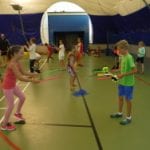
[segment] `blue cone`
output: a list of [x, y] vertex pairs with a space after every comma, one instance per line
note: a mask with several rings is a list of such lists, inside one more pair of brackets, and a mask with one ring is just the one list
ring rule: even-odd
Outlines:
[[75, 96], [83, 96], [88, 94], [85, 90], [81, 89], [78, 91], [76, 91], [72, 94]]

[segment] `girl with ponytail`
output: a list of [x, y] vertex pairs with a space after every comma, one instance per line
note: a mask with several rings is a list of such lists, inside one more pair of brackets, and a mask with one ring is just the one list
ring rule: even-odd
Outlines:
[[34, 78], [37, 74], [38, 73], [34, 73], [26, 72], [23, 68], [20, 61], [23, 55], [24, 55], [24, 51], [22, 47], [17, 45], [14, 46], [10, 47], [7, 54], [8, 64], [6, 69], [5, 72], [2, 83], [2, 88], [4, 95], [6, 99], [7, 104], [7, 108], [4, 114], [3, 121], [2, 119], [1, 126], [1, 130], [3, 130], [12, 131], [16, 129], [15, 125], [9, 123], [9, 119], [14, 107], [14, 96], [17, 96], [19, 101], [17, 107], [16, 111], [14, 115], [16, 119], [17, 122], [21, 122], [25, 123], [25, 120], [22, 115], [21, 110], [25, 100], [25, 96], [16, 83], [17, 80], [28, 82], [32, 82], [37, 83], [40, 81]]

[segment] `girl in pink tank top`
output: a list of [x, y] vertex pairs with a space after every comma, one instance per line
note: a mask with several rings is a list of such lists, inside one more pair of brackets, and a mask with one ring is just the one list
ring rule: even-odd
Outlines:
[[32, 82], [37, 83], [40, 81], [34, 78], [37, 74], [38, 73], [31, 73], [24, 71], [22, 66], [20, 62], [20, 60], [24, 54], [24, 49], [17, 45], [10, 47], [10, 48], [7, 55], [8, 61], [8, 65], [5, 71], [5, 72], [2, 83], [2, 88], [5, 98], [7, 102], [7, 108], [4, 114], [3, 119], [1, 123], [1, 130], [13, 131], [17, 128], [13, 125], [9, 123], [10, 116], [13, 110], [14, 106], [14, 96], [17, 96], [19, 101], [17, 107], [16, 111], [14, 115], [16, 119], [17, 124], [18, 122], [25, 123], [25, 119], [23, 117], [21, 113], [21, 110], [25, 100], [25, 96], [16, 83], [17, 79], [23, 81], [28, 82]]
[[[11, 66], [14, 64], [9, 64], [6, 69], [5, 74], [3, 80], [3, 84], [2, 85], [3, 89], [10, 89], [15, 87], [16, 85], [16, 80], [17, 80], [15, 75]], [[19, 64], [15, 64], [18, 66], [19, 66]]]

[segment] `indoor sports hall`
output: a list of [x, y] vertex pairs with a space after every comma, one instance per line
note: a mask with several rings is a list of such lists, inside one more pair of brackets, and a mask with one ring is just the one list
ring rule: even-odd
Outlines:
[[[149, 119], [150, 109], [149, 93], [150, 89], [150, 22], [150, 0], [118, 0], [114, 1], [110, 0], [66, 0], [68, 1], [48, 0], [6, 0], [0, 2], [1, 7], [0, 14], [0, 97], [0, 150], [104, 150], [150, 150], [149, 137], [150, 139], [149, 129], [150, 123]], [[127, 87], [128, 91], [123, 94], [121, 90], [122, 87]], [[16, 87], [20, 88], [21, 96], [15, 92]], [[25, 99], [24, 103], [20, 104], [21, 98]], [[63, 48], [64, 56], [60, 53]], [[15, 87], [10, 87], [13, 83]], [[124, 104], [121, 110], [122, 102]], [[128, 90], [131, 86], [131, 91]]]

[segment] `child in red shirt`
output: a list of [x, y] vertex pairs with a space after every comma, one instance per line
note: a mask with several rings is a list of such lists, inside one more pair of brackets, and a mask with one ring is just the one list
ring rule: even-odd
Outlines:
[[48, 51], [47, 62], [48, 64], [50, 57], [53, 61], [55, 59], [52, 57], [53, 51], [53, 49], [51, 45], [47, 43], [45, 43], [45, 47], [46, 46]]

